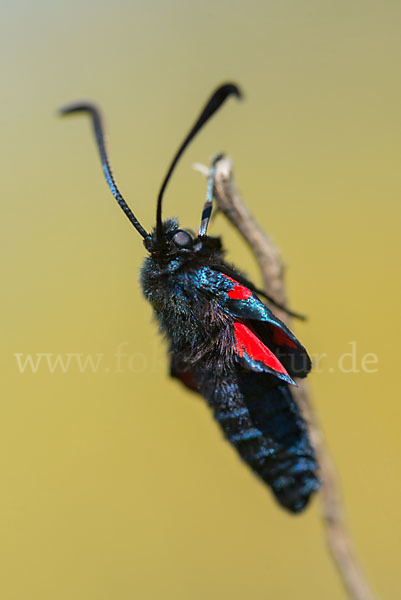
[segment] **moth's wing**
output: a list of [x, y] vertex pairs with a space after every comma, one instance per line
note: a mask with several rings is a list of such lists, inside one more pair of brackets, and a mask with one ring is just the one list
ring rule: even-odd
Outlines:
[[196, 375], [194, 371], [189, 369], [182, 365], [179, 365], [177, 361], [175, 361], [173, 356], [170, 365], [170, 376], [179, 379], [183, 385], [192, 391], [199, 393], [199, 384], [198, 386]]
[[252, 371], [269, 373], [290, 384], [294, 384], [294, 382], [283, 365], [277, 357], [263, 342], [256, 334], [253, 330], [249, 322], [241, 320], [234, 320], [235, 348], [235, 352], [240, 359], [244, 367]]
[[[216, 272], [222, 307], [227, 312], [235, 319], [236, 337], [245, 349], [249, 350], [259, 343], [263, 345], [267, 351], [274, 355], [284, 369], [288, 376], [295, 377], [305, 377], [311, 369], [311, 362], [306, 350], [285, 324], [274, 315], [272, 311], [261, 302], [254, 292], [234, 279], [222, 273]], [[279, 375], [280, 371], [276, 369], [278, 378], [286, 379]], [[271, 362], [269, 366], [273, 368]]]

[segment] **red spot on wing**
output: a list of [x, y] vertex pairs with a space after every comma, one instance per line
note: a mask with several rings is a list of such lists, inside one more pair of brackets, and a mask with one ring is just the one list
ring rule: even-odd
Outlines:
[[247, 287], [243, 286], [236, 281], [230, 277], [226, 275], [223, 276], [230, 280], [230, 281], [234, 283], [234, 287], [229, 291], [227, 293], [230, 298], [235, 299], [242, 299], [240, 300], [246, 299], [252, 297], [252, 292]]
[[298, 349], [298, 347], [296, 343], [288, 337], [288, 336], [284, 331], [277, 327], [274, 327], [273, 330], [272, 341], [278, 346], [280, 346], [285, 345], [293, 348]]
[[[230, 280], [234, 284], [233, 288], [229, 291], [227, 293], [230, 298], [242, 300], [247, 299], [253, 296], [252, 292], [248, 287], [243, 286], [233, 279], [227, 275], [224, 275], [225, 278]], [[277, 326], [272, 328], [272, 342], [278, 346], [286, 345], [295, 349], [298, 349], [298, 345], [291, 339], [290, 339], [286, 333]]]
[[236, 343], [237, 353], [242, 357], [245, 353], [253, 360], [261, 362], [276, 372], [289, 375], [281, 363], [269, 348], [267, 348], [251, 329], [244, 323], [240, 321], [235, 321], [234, 324]]

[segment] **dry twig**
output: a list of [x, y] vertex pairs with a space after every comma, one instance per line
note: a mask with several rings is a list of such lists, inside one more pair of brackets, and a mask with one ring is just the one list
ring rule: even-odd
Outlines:
[[[328, 545], [333, 559], [350, 598], [354, 600], [374, 600], [374, 596], [362, 572], [354, 551], [350, 533], [346, 525], [339, 485], [334, 467], [309, 397], [307, 384], [302, 380], [298, 380], [298, 388], [294, 390], [295, 399], [309, 427], [310, 437], [316, 453], [322, 481], [321, 493], [324, 524]], [[242, 201], [234, 181], [231, 159], [227, 157], [218, 162], [215, 175], [214, 190], [217, 205], [246, 241], [255, 256], [261, 271], [265, 291], [279, 302], [287, 305], [288, 301], [285, 288], [282, 263], [278, 249], [268, 235], [263, 231]], [[274, 307], [274, 311], [287, 325], [289, 321], [288, 315]], [[202, 165], [195, 165], [195, 168], [207, 177], [210, 169]]]

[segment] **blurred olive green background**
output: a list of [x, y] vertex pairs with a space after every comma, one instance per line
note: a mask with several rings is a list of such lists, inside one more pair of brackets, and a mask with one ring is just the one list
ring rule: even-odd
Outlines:
[[[57, 119], [56, 107], [76, 99], [95, 99], [106, 113], [112, 164], [123, 193], [146, 229], [155, 223], [155, 197], [170, 158], [212, 89], [226, 79], [240, 83], [247, 98], [241, 104], [231, 100], [193, 144], [178, 169], [165, 197], [165, 215], [178, 215], [183, 225], [197, 229], [206, 185], [191, 165], [221, 150], [233, 155], [238, 184], [253, 213], [273, 236], [285, 259], [292, 307], [311, 316], [308, 324], [296, 323], [296, 331], [312, 354], [327, 354], [311, 381], [315, 403], [339, 472], [352, 533], [368, 578], [381, 598], [398, 600], [401, 529], [399, 357], [401, 5], [388, 1], [185, 2], [38, 1], [3, 4], [1, 15], [1, 137], [2, 379], [0, 430], [0, 594], [5, 600], [212, 599], [330, 599], [346, 598], [323, 540], [319, 498], [301, 517], [285, 514], [223, 439], [204, 402], [169, 379], [164, 347], [138, 285], [138, 274], [145, 252], [140, 238], [116, 205], [103, 179], [87, 118]], [[41, 364], [36, 373], [20, 372], [15, 354], [103, 354], [98, 372], [80, 371], [74, 358], [65, 373]], [[253, 259], [221, 216], [216, 217], [211, 232], [223, 234], [231, 258], [257, 280]], [[351, 349], [354, 341], [359, 372], [341, 372], [337, 360]], [[363, 372], [360, 361], [367, 352], [378, 356], [377, 373]], [[123, 353], [118, 367], [114, 354]]]

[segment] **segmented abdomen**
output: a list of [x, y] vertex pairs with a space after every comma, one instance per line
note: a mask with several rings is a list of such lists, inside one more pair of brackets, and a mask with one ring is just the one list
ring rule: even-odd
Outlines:
[[276, 385], [276, 379], [263, 373], [251, 373], [239, 370], [228, 377], [221, 378], [210, 376], [201, 387], [201, 392], [207, 399], [227, 438], [237, 450], [242, 458], [271, 488], [280, 504], [293, 512], [300, 512], [306, 505], [312, 493], [319, 489], [319, 480], [317, 474], [317, 465], [313, 450], [310, 444], [305, 424], [287, 385]]

